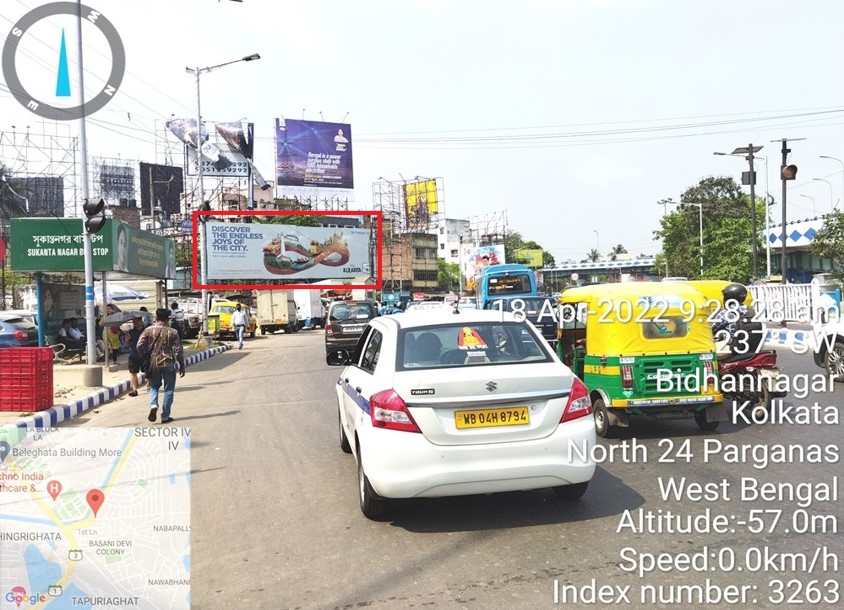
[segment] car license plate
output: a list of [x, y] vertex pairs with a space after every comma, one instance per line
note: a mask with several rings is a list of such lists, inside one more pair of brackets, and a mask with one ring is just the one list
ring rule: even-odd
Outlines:
[[363, 330], [364, 326], [363, 325], [359, 325], [351, 326], [352, 325], [343, 327], [344, 332], [360, 332]]
[[455, 424], [458, 429], [504, 426], [526, 425], [530, 423], [528, 410], [526, 406], [475, 410], [455, 411]]

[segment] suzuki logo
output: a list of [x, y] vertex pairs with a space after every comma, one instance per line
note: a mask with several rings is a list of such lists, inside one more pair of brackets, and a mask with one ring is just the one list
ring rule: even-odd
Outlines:
[[489, 381], [484, 387], [488, 390], [486, 391], [492, 392], [496, 390], [498, 386], [497, 387], [497, 383], [493, 381]]

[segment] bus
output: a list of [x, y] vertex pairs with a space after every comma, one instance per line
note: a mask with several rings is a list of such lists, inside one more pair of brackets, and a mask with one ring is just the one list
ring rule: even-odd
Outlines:
[[518, 264], [499, 264], [482, 268], [475, 287], [478, 309], [486, 309], [488, 303], [498, 299], [534, 296], [538, 296], [536, 278], [533, 270], [524, 265]]

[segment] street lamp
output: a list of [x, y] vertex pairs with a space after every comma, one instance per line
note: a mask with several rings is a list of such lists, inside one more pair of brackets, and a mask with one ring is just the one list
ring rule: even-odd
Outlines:
[[600, 240], [599, 233], [597, 230], [593, 230], [594, 234], [595, 233], [597, 241], [597, 251], [600, 257], [601, 254], [600, 249]]
[[825, 179], [819, 178], [812, 178], [813, 181], [820, 181], [824, 182], [829, 186], [830, 194], [830, 199], [831, 209], [834, 209], [833, 194], [833, 188], [831, 182]]
[[[842, 165], [842, 178], [844, 181], [844, 162], [840, 159], [833, 157], [824, 155], [820, 155], [819, 158], [835, 160], [836, 161]], [[842, 197], [844, 197], [844, 190], [842, 192]], [[843, 183], [843, 187], [844, 189], [844, 184]]]
[[799, 196], [810, 199], [812, 201], [813, 209], [813, 214], [816, 218], [817, 215], [815, 203], [815, 199], [813, 197], [803, 194]]
[[[202, 156], [201, 151], [202, 144], [201, 137], [201, 110], [200, 77], [202, 73], [206, 73], [234, 63], [254, 61], [260, 59], [260, 55], [256, 53], [235, 60], [203, 68], [198, 67], [194, 68], [186, 67], [186, 72], [195, 75], [196, 89], [197, 113], [196, 137], [197, 172], [200, 209], [205, 209]], [[208, 298], [206, 286], [207, 282], [207, 267], [208, 261], [206, 253], [206, 247], [207, 235], [205, 222], [200, 222], [199, 233], [199, 252], [201, 259], [201, 283], [203, 287], [201, 291], [203, 316], [202, 331], [203, 338], [208, 335]], [[249, 188], [253, 188], [250, 183]]]
[[[754, 280], [758, 278], [758, 239], [756, 218], [755, 195], [755, 185], [754, 154], [763, 148], [763, 146], [754, 146], [752, 143], [745, 147], [739, 147], [729, 154], [731, 156], [746, 155], [745, 159], [749, 162], [749, 172], [745, 181], [744, 177], [741, 183], [750, 185], [751, 205], [752, 239], [752, 263]], [[727, 153], [714, 152], [715, 155], [726, 155]]]

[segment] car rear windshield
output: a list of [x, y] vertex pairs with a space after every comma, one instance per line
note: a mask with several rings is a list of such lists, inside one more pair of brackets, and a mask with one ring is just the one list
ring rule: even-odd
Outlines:
[[9, 317], [11, 318], [0, 319], [0, 324], [9, 331], [9, 329], [20, 330], [30, 330], [28, 329], [38, 328], [31, 322], [19, 317]]
[[237, 309], [233, 306], [221, 306], [217, 305], [212, 308], [212, 313], [233, 313]]
[[468, 324], [455, 324], [432, 326], [405, 331], [399, 335], [399, 369], [441, 368], [495, 364], [531, 363], [549, 361], [551, 357], [540, 341], [525, 323], [511, 322], [479, 322]]
[[373, 306], [369, 303], [347, 304], [346, 303], [334, 305], [331, 309], [329, 319], [332, 321], [357, 320], [368, 320], [375, 317], [375, 311]]

